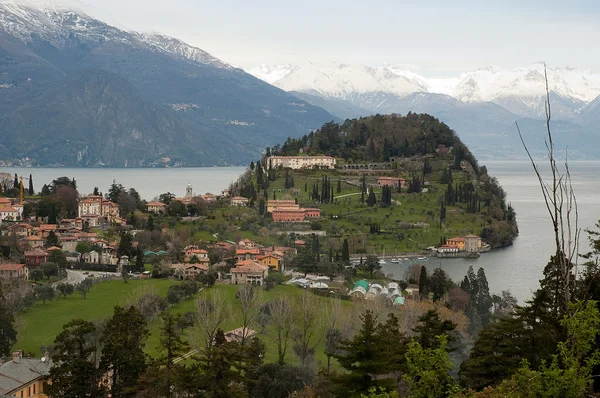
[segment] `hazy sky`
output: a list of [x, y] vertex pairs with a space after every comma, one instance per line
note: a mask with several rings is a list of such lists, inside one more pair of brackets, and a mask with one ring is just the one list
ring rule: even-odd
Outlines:
[[304, 0], [300, 1], [242, 0], [82, 0], [87, 4], [108, 12], [124, 25], [137, 30], [154, 30], [180, 38], [234, 65], [246, 68], [266, 64], [317, 62], [336, 62], [378, 65], [385, 63], [410, 65], [425, 76], [444, 76], [492, 64], [505, 68], [527, 65], [544, 59], [551, 67], [564, 65], [600, 71], [600, 53], [598, 47], [600, 36], [600, 0], [543, 1], [533, 0], [465, 0], [443, 1], [421, 0], [410, 1], [394, 0]]

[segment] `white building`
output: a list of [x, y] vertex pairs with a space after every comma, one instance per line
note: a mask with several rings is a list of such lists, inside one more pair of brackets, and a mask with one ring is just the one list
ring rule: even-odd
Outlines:
[[335, 168], [336, 160], [334, 157], [326, 156], [270, 156], [267, 161], [267, 166], [274, 168], [282, 167], [285, 168], [297, 169], [308, 168], [315, 168], [313, 167], [331, 169]]

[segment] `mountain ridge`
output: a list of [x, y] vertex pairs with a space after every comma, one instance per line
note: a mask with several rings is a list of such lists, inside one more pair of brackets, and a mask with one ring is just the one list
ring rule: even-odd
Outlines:
[[[13, 1], [0, 0], [0, 117], [4, 121], [0, 128], [0, 160], [12, 162], [25, 159], [33, 165], [94, 166], [202, 166], [247, 164], [260, 157], [264, 148], [290, 135], [302, 135], [330, 120], [338, 120], [335, 116], [222, 61], [201, 49], [163, 34], [126, 31], [67, 7], [47, 6], [48, 0], [32, 7]], [[121, 150], [123, 142], [134, 142], [136, 136], [151, 137], [156, 142], [161, 125], [164, 133], [175, 138], [162, 149], [154, 145], [155, 156], [143, 149], [144, 159], [129, 150]], [[83, 71], [105, 72], [109, 81], [121, 80], [140, 96], [134, 99], [111, 84], [110, 95], [103, 95], [104, 86], [100, 84], [87, 85], [82, 76]], [[108, 124], [104, 118], [95, 119], [89, 109], [111, 107], [111, 101], [117, 101], [122, 108], [110, 128], [115, 134], [105, 134]], [[71, 142], [87, 142], [89, 157], [81, 156], [81, 147], [66, 151], [44, 130], [51, 128], [60, 136], [71, 137]], [[23, 138], [34, 136], [35, 130], [50, 151], [44, 152], [7, 137], [11, 135]], [[50, 115], [51, 104], [45, 104], [43, 98], [59, 98], [56, 114]], [[81, 93], [75, 87], [97, 103], [81, 108]], [[91, 140], [85, 130], [96, 131], [105, 141]], [[31, 112], [27, 104], [36, 104], [38, 112]], [[162, 124], [152, 125], [155, 116], [160, 118]], [[71, 112], [76, 112], [76, 122], [71, 123]], [[22, 117], [24, 109], [28, 109], [28, 117]], [[68, 131], [56, 129], [63, 124]], [[115, 148], [111, 156], [107, 148]]]

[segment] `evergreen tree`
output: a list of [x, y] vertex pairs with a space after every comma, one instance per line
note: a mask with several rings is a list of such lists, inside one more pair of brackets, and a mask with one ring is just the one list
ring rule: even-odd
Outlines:
[[20, 186], [17, 174], [16, 172], [14, 176], [13, 188], [17, 190], [21, 187]]
[[259, 202], [259, 213], [262, 217], [264, 215], [266, 210], [265, 207], [265, 202], [262, 198]]
[[100, 366], [103, 372], [110, 372], [111, 384], [110, 392], [112, 397], [134, 397], [137, 380], [146, 368], [146, 356], [144, 352], [144, 342], [148, 335], [146, 322], [139, 310], [132, 306], [127, 308], [116, 306], [112, 317], [108, 321], [100, 339], [103, 346]]
[[94, 187], [93, 191], [93, 195], [98, 196], [100, 196], [100, 193], [98, 187], [96, 187], [98, 186]]
[[29, 180], [29, 185], [28, 192], [30, 196], [32, 196], [34, 195], [34, 191], [32, 175], [30, 173]]
[[144, 261], [144, 257], [141, 245], [138, 245], [137, 249], [136, 250], [136, 263], [135, 261], [136, 268], [138, 272], [142, 272], [145, 270]]
[[0, 358], [7, 357], [11, 354], [11, 348], [16, 343], [17, 333], [14, 327], [14, 316], [10, 308], [8, 308], [4, 290], [2, 284], [4, 281], [0, 278]]
[[342, 192], [342, 189], [341, 180], [338, 180], [337, 185], [337, 192], [338, 194]]
[[120, 238], [119, 246], [117, 250], [117, 256], [119, 259], [123, 256], [126, 256], [131, 259], [133, 256], [133, 246], [132, 248], [133, 236], [125, 231], [121, 231]]
[[433, 301], [436, 302], [442, 299], [449, 289], [449, 285], [448, 280], [444, 271], [440, 268], [435, 268], [431, 276], [428, 281], [429, 289], [433, 295]]
[[450, 321], [449, 320], [441, 321], [436, 310], [433, 309], [428, 311], [420, 317], [418, 318], [419, 324], [411, 330], [418, 336], [414, 339], [424, 348], [429, 349], [435, 349], [440, 347], [438, 336], [446, 336], [448, 342], [452, 342], [455, 340], [453, 332], [457, 325]]
[[488, 324], [490, 320], [491, 315], [490, 310], [492, 306], [492, 301], [489, 290], [488, 282], [483, 268], [479, 268], [477, 275], [477, 284], [478, 286], [476, 296], [476, 300], [477, 312], [481, 321], [482, 327]]
[[427, 270], [425, 266], [421, 266], [419, 281], [419, 294], [422, 300], [428, 298], [429, 292]]
[[358, 396], [362, 393], [367, 394], [371, 388], [382, 388], [386, 390], [393, 390], [395, 383], [393, 379], [375, 377], [386, 373], [387, 369], [383, 366], [382, 359], [386, 355], [382, 355], [382, 346], [378, 334], [376, 318], [372, 311], [368, 310], [361, 317], [362, 327], [352, 339], [342, 340], [339, 345], [340, 354], [334, 355], [338, 362], [347, 372], [333, 376], [336, 396], [344, 397], [351, 396]]
[[100, 383], [101, 371], [97, 368], [96, 359], [99, 354], [99, 348], [95, 343], [95, 339], [91, 337], [97, 332], [94, 323], [80, 319], [75, 319], [64, 325], [63, 329], [54, 342], [53, 366], [50, 370], [49, 378], [52, 382], [46, 385], [46, 392], [50, 397], [65, 398], [84, 397], [97, 398], [105, 396], [104, 386]]
[[154, 218], [152, 214], [150, 214], [147, 221], [146, 228], [147, 229], [150, 231], [153, 231], [155, 227], [154, 224]]
[[349, 244], [347, 238], [345, 238], [343, 242], [342, 255], [342, 261], [347, 264], [348, 263], [350, 262]]
[[374, 206], [376, 203], [377, 202], [373, 188], [369, 190], [369, 194], [366, 204], [370, 207]]
[[50, 205], [48, 218], [48, 224], [57, 224], [57, 220], [56, 207], [54, 203], [53, 203]]

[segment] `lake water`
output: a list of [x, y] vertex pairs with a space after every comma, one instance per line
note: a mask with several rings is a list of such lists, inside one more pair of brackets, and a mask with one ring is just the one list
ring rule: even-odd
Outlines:
[[244, 172], [245, 167], [179, 168], [143, 168], [139, 169], [111, 168], [98, 168], [94, 169], [78, 168], [20, 168], [0, 167], [0, 171], [27, 177], [32, 174], [35, 190], [39, 192], [44, 184], [48, 184], [57, 177], [65, 176], [76, 179], [79, 194], [87, 194], [93, 192], [94, 187], [98, 187], [100, 191], [106, 193], [114, 180], [127, 188], [135, 188], [143, 198], [149, 201], [161, 194], [167, 192], [173, 193], [178, 197], [184, 197], [188, 183], [192, 185], [194, 192], [199, 195], [209, 192], [218, 194], [232, 182], [237, 180], [238, 176]]
[[[444, 259], [432, 258], [428, 260], [428, 271], [440, 267], [455, 281], [462, 280], [470, 264], [476, 269], [483, 267], [487, 276], [491, 293], [498, 293], [503, 290], [510, 290], [521, 303], [532, 296], [531, 292], [538, 288], [544, 267], [555, 250], [552, 225], [544, 203], [539, 184], [529, 163], [522, 161], [489, 161], [485, 163], [491, 176], [496, 177], [507, 193], [507, 199], [515, 208], [520, 233], [512, 246], [483, 254], [479, 259]], [[570, 167], [574, 190], [578, 201], [579, 223], [582, 228], [592, 228], [600, 218], [600, 162], [570, 162]], [[382, 269], [386, 274], [391, 273], [401, 278], [411, 262], [406, 261], [401, 264], [389, 264]], [[587, 234], [581, 233], [582, 252], [587, 251], [588, 243]]]
[[[531, 297], [531, 292], [536, 289], [544, 267], [554, 250], [552, 228], [536, 178], [529, 163], [521, 161], [487, 161], [486, 165], [490, 175], [495, 176], [507, 193], [507, 198], [516, 210], [520, 234], [512, 246], [483, 255], [478, 259], [429, 259], [427, 266], [431, 270], [438, 266], [445, 270], [453, 280], [462, 280], [469, 266], [484, 268], [489, 282], [491, 292], [498, 293], [503, 290], [509, 290], [522, 302]], [[192, 184], [194, 191], [199, 194], [207, 192], [218, 193], [232, 182], [244, 171], [243, 167], [209, 168], [139, 169], [37, 169], [0, 168], [0, 172], [16, 173], [26, 176], [32, 173], [36, 191], [60, 175], [76, 178], [80, 193], [90, 193], [96, 185], [103, 192], [107, 191], [113, 179], [127, 187], [135, 187], [144, 199], [149, 200], [167, 191], [183, 197], [188, 182]], [[600, 218], [600, 162], [570, 162], [573, 185], [579, 205], [579, 220], [581, 228], [592, 227]], [[393, 274], [401, 279], [411, 262], [407, 261], [401, 264], [389, 264], [383, 267], [384, 272]], [[587, 244], [587, 236], [582, 233], [582, 243]]]

